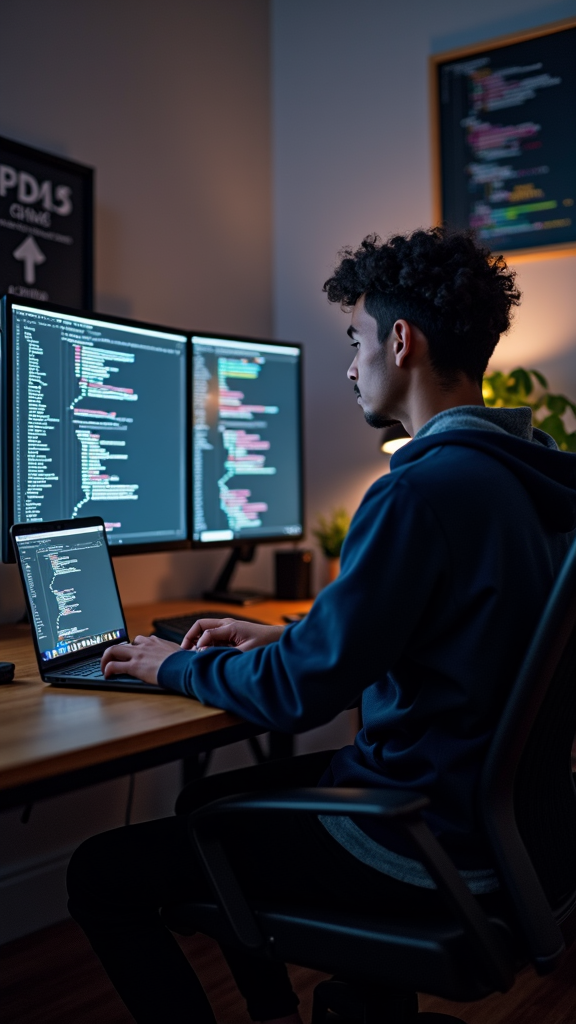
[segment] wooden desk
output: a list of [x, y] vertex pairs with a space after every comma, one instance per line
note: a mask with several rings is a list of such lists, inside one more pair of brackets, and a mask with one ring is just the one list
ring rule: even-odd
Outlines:
[[[154, 695], [59, 689], [45, 685], [39, 677], [28, 625], [0, 626], [0, 660], [15, 662], [16, 668], [15, 683], [0, 686], [0, 809], [18, 805], [172, 761], [255, 735], [262, 730], [228, 713], [180, 696]], [[153, 618], [184, 614], [207, 608], [206, 602], [181, 601], [126, 608], [126, 617], [130, 636], [151, 633]], [[274, 624], [281, 624], [283, 614], [307, 610], [312, 602], [286, 602], [268, 601], [244, 609], [221, 605], [227, 615], [241, 614]]]

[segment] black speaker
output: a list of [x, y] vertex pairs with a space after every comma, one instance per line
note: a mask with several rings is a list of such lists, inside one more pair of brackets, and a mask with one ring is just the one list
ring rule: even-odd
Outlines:
[[311, 596], [311, 580], [312, 552], [307, 550], [284, 550], [275, 552], [275, 595], [278, 600], [308, 600]]

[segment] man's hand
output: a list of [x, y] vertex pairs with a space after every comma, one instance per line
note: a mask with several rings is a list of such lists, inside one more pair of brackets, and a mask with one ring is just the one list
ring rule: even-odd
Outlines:
[[182, 642], [182, 648], [190, 650], [200, 650], [213, 646], [232, 646], [242, 651], [247, 651], [277, 641], [283, 632], [284, 627], [263, 625], [250, 622], [236, 620], [232, 618], [224, 619], [199, 619], [188, 632]]
[[110, 647], [105, 651], [100, 665], [106, 679], [119, 674], [128, 674], [149, 683], [157, 684], [157, 677], [160, 666], [169, 655], [181, 649], [179, 645], [153, 636], [148, 637], [136, 636], [132, 644], [123, 644]]

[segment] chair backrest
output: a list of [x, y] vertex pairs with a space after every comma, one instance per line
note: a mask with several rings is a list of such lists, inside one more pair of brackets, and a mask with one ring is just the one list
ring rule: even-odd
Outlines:
[[576, 906], [576, 794], [571, 767], [571, 750], [576, 730], [576, 544], [574, 540], [554, 586], [503, 713], [485, 761], [480, 788], [480, 810], [488, 838], [532, 960], [541, 974], [553, 968], [563, 947], [558, 923], [566, 919]]

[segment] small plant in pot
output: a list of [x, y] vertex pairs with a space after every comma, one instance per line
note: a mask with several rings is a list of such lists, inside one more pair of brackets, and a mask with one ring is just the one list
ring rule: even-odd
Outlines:
[[319, 543], [328, 565], [328, 582], [332, 582], [338, 574], [339, 570], [341, 549], [350, 525], [350, 517], [346, 509], [340, 507], [333, 510], [329, 516], [319, 515], [317, 521], [317, 526], [312, 532]]

